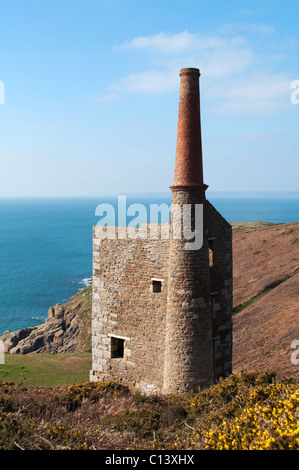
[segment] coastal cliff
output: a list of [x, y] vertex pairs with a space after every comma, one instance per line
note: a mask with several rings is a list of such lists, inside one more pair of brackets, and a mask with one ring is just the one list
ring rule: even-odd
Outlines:
[[44, 324], [30, 328], [26, 328], [15, 331], [5, 331], [0, 338], [4, 342], [5, 352], [23, 354], [34, 352], [37, 353], [63, 353], [89, 351], [91, 350], [91, 284], [84, 289], [80, 291], [64, 304], [59, 303], [49, 309], [47, 319]]
[[[233, 370], [275, 370], [279, 373], [299, 377], [299, 365], [293, 364], [291, 360], [293, 340], [299, 340], [299, 222], [285, 224], [257, 223], [233, 223], [233, 286], [234, 304], [233, 327]], [[50, 308], [46, 322], [40, 326], [22, 329], [14, 332], [4, 332], [0, 339], [4, 342], [6, 352], [24, 354], [31, 352], [41, 353], [48, 352], [54, 353], [91, 351], [91, 285], [75, 294], [66, 304], [58, 304]]]

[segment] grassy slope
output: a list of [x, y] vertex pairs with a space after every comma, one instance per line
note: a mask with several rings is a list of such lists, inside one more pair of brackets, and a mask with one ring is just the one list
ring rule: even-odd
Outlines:
[[0, 364], [0, 381], [11, 381], [28, 385], [53, 386], [65, 384], [65, 385], [80, 382], [85, 382], [89, 380], [89, 374], [91, 367], [91, 291], [91, 286], [89, 286], [79, 292], [68, 301], [65, 305], [66, 309], [74, 309], [80, 320], [80, 336], [78, 342], [78, 352], [74, 353], [59, 354], [35, 353], [22, 355], [16, 354], [5, 354], [5, 364]]
[[57, 354], [31, 354], [23, 355], [11, 354], [5, 354], [5, 364], [0, 364], [0, 381], [12, 381], [16, 383], [22, 382], [25, 385], [36, 385], [53, 387], [57, 385], [70, 384], [78, 382], [85, 382], [89, 380], [89, 372], [91, 368], [91, 353]]
[[74, 353], [60, 354], [48, 354], [44, 353], [34, 354], [5, 354], [5, 363], [0, 365], [0, 381], [11, 381], [17, 383], [21, 382], [25, 385], [38, 385], [48, 387], [53, 387], [56, 385], [66, 385], [78, 382], [86, 382], [89, 378], [89, 372], [91, 367], [91, 287], [90, 285], [76, 294], [65, 304], [66, 308], [75, 310], [80, 320], [80, 336], [78, 342], [78, 352]]

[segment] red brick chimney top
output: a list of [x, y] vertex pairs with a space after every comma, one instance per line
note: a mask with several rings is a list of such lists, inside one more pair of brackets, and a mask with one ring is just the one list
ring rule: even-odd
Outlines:
[[208, 186], [203, 183], [202, 147], [201, 134], [200, 109], [199, 83], [200, 71], [196, 68], [184, 68], [180, 70], [180, 89], [179, 106], [176, 153], [174, 183], [169, 187], [173, 190], [190, 190], [205, 191]]

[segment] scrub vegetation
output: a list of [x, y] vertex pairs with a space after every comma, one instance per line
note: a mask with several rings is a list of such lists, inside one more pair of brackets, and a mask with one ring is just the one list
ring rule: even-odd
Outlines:
[[291, 378], [277, 381], [274, 372], [240, 372], [220, 381], [209, 389], [182, 396], [145, 396], [122, 385], [112, 382], [97, 383], [87, 382], [68, 385], [58, 385], [54, 387], [28, 386], [21, 383], [0, 382], [0, 449], [56, 450], [147, 449], [169, 450], [173, 449], [266, 450], [282, 450], [299, 449], [299, 394], [298, 381]]

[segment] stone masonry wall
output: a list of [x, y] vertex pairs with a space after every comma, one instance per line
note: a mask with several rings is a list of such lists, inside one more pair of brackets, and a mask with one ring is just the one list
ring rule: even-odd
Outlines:
[[[93, 268], [92, 370], [90, 380], [113, 380], [137, 387], [144, 393], [177, 393], [210, 385], [214, 381], [231, 373], [232, 363], [232, 242], [231, 227], [209, 202], [192, 192], [174, 191], [175, 196], [173, 202], [179, 204], [196, 202], [204, 204], [204, 245], [202, 250], [194, 251], [185, 250], [181, 240], [161, 239], [161, 225], [157, 226], [157, 239], [151, 239], [148, 234], [146, 239], [118, 239], [116, 230], [116, 239], [101, 239], [101, 227], [94, 227]], [[209, 250], [212, 260], [209, 264]]]
[[215, 380], [228, 375], [232, 372], [232, 306], [233, 302], [232, 281], [232, 230], [230, 225], [216, 210], [207, 200], [205, 210], [205, 224], [208, 230], [208, 236], [210, 248], [212, 252], [213, 265], [210, 268], [211, 290], [211, 301], [213, 332]]
[[[203, 246], [198, 250], [186, 249], [186, 242], [183, 238], [177, 240], [170, 236], [168, 295], [166, 327], [164, 393], [182, 393], [209, 386], [214, 382], [213, 343], [209, 267], [207, 230], [204, 225], [203, 230]], [[189, 203], [193, 208], [195, 204], [203, 204], [203, 210], [205, 214], [205, 200], [203, 191], [195, 191], [175, 190], [172, 194], [172, 202], [181, 207]]]
[[[161, 391], [163, 384], [164, 350], [165, 336], [165, 321], [167, 290], [168, 239], [163, 240], [147, 239], [101, 239], [101, 227], [95, 226], [94, 231], [93, 262], [93, 305], [92, 338], [93, 369], [91, 373], [91, 380], [113, 380], [134, 386], [147, 393]], [[124, 346], [123, 357], [111, 357], [119, 338]], [[159, 284], [161, 279], [161, 292], [153, 292]]]

